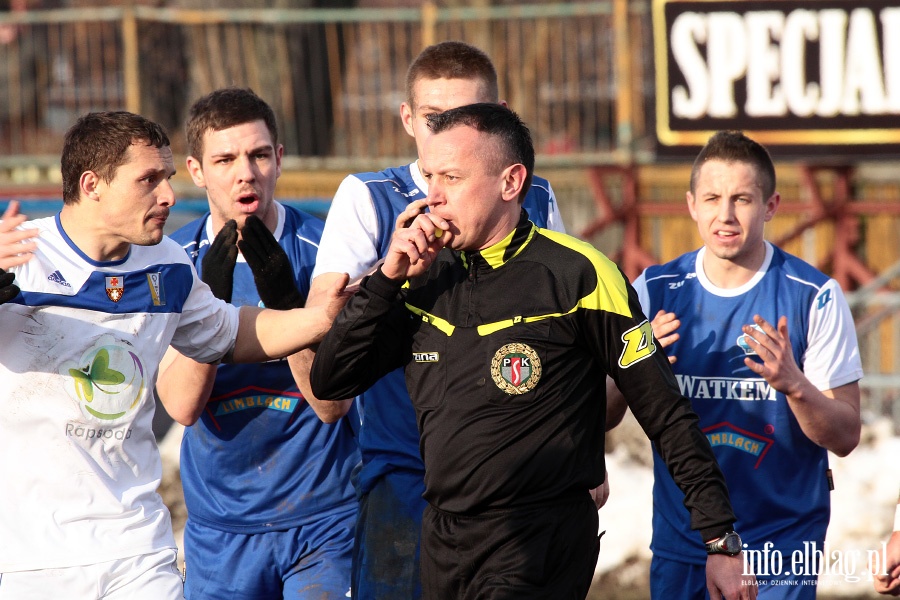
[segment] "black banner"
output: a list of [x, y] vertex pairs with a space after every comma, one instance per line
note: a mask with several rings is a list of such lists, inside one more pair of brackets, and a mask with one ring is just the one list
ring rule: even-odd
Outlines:
[[782, 158], [828, 155], [834, 157], [855, 157], [864, 152], [889, 157], [900, 157], [900, 0], [744, 1], [653, 0], [654, 49], [656, 62], [656, 131], [660, 154], [681, 154], [701, 147], [715, 130], [741, 129]]

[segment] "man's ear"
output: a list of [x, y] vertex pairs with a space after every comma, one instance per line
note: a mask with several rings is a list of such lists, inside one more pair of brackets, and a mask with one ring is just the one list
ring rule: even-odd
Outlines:
[[187, 169], [194, 183], [197, 187], [204, 188], [206, 187], [204, 174], [203, 174], [201, 161], [193, 156], [187, 156], [186, 163]]
[[686, 201], [690, 216], [696, 222], [698, 218], [697, 215], [694, 194], [690, 191], [686, 191]]
[[412, 121], [414, 116], [412, 107], [407, 102], [403, 102], [400, 107], [400, 116], [405, 130], [410, 136], [415, 137], [414, 131], [412, 125]]
[[103, 182], [96, 172], [92, 171], [86, 171], [81, 174], [79, 182], [80, 193], [80, 197], [90, 200], [96, 201], [100, 199], [100, 188]]
[[766, 211], [764, 217], [764, 221], [767, 222], [771, 220], [774, 217], [780, 203], [780, 195], [778, 192], [774, 192], [769, 198], [766, 202]]
[[501, 191], [503, 201], [518, 200], [524, 185], [527, 175], [527, 169], [523, 164], [518, 163], [508, 167], [504, 170], [502, 178]]
[[275, 150], [276, 164], [276, 179], [280, 177], [282, 172], [282, 160], [283, 156], [284, 148], [282, 144], [278, 144]]

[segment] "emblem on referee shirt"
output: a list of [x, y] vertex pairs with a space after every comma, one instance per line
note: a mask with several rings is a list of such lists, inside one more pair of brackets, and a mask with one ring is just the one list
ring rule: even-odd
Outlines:
[[524, 394], [535, 388], [540, 379], [542, 371], [540, 358], [534, 349], [524, 343], [513, 343], [502, 346], [494, 355], [491, 365], [491, 375], [496, 385], [503, 391], [509, 394]]
[[116, 276], [106, 277], [106, 291], [108, 298], [114, 302], [119, 302], [124, 293], [124, 282], [122, 277]]

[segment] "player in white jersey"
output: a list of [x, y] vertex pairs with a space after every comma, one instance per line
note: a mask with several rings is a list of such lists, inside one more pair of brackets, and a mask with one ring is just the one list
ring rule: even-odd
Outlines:
[[169, 181], [175, 171], [169, 140], [160, 126], [130, 112], [85, 114], [67, 133], [62, 154], [63, 208], [58, 215], [25, 223], [14, 202], [0, 221], [0, 267], [13, 275], [19, 291], [0, 307], [4, 342], [0, 348], [0, 437], [7, 452], [0, 466], [0, 598], [104, 598], [169, 599], [182, 597], [181, 579], [175, 568], [175, 547], [169, 514], [157, 492], [162, 468], [151, 426], [154, 409], [152, 391], [159, 363], [169, 343], [198, 361], [258, 362], [289, 355], [319, 340], [345, 301], [339, 280], [322, 308], [282, 311], [233, 307], [211, 295], [180, 246], [162, 235], [175, 196]]
[[[859, 385], [862, 371], [852, 317], [838, 284], [808, 264], [763, 240], [764, 226], [774, 216], [780, 202], [773, 163], [764, 147], [737, 132], [719, 132], [711, 138], [694, 163], [687, 203], [705, 246], [663, 265], [648, 268], [633, 284], [646, 314], [653, 315], [653, 334], [666, 349], [683, 394], [690, 398], [727, 481], [748, 566], [757, 574], [760, 598], [815, 598], [816, 564], [807, 564], [799, 569], [781, 569], [763, 559], [772, 556], [793, 557], [798, 550], [823, 547], [830, 510], [827, 450], [844, 457], [857, 445], [860, 433]], [[689, 530], [689, 518], [681, 504], [684, 499], [654, 452], [655, 473], [651, 579], [652, 598], [702, 598], [704, 591], [703, 563], [721, 544], [707, 547]]]

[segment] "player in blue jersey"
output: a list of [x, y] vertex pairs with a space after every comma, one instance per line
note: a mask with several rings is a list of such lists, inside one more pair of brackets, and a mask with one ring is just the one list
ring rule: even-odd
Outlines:
[[[360, 503], [354, 550], [353, 585], [354, 599], [400, 598], [413, 599], [421, 596], [418, 561], [421, 521], [424, 508], [424, 466], [420, 457], [417, 425], [402, 370], [396, 370], [358, 398], [362, 416], [360, 439], [363, 466], [354, 478]], [[340, 185], [328, 214], [315, 270], [314, 289], [328, 286], [340, 273], [349, 273], [352, 279], [366, 273], [385, 256], [397, 221], [411, 220], [423, 206], [429, 189], [417, 162], [379, 172], [350, 175]], [[426, 48], [411, 64], [406, 78], [406, 100], [399, 109], [405, 130], [414, 138], [418, 151], [429, 134], [426, 115], [477, 102], [499, 102], [497, 75], [489, 57], [479, 49], [461, 42], [444, 42]], [[546, 180], [536, 176], [524, 204], [531, 220], [539, 226], [564, 231], [553, 191]]]
[[56, 215], [26, 222], [13, 202], [0, 220], [0, 267], [14, 276], [14, 283], [3, 277], [0, 286], [20, 288], [0, 306], [0, 325], [5, 333], [0, 349], [0, 432], [5, 448], [18, 451], [0, 462], [0, 599], [98, 599], [173, 600], [183, 598], [183, 583], [176, 567], [176, 549], [169, 513], [157, 491], [161, 475], [160, 458], [151, 426], [155, 408], [152, 389], [164, 351], [170, 345], [199, 362], [262, 362], [291, 354], [321, 339], [344, 302], [337, 286], [327, 309], [270, 310], [247, 306], [238, 308], [217, 299], [200, 279], [183, 249], [162, 233], [175, 198], [170, 179], [176, 173], [167, 135], [159, 126], [136, 114], [119, 111], [86, 114], [67, 132], [62, 153], [63, 209]]
[[[695, 161], [686, 202], [705, 245], [666, 264], [649, 268], [633, 283], [646, 315], [653, 315], [653, 333], [667, 351], [682, 392], [690, 399], [724, 472], [745, 547], [745, 563], [757, 575], [761, 598], [815, 598], [816, 588], [815, 549], [822, 551], [830, 513], [828, 451], [844, 457], [857, 446], [860, 434], [859, 381], [862, 371], [853, 321], [839, 284], [813, 267], [764, 240], [764, 225], [774, 217], [780, 201], [773, 164], [765, 148], [738, 132], [720, 132], [712, 136]], [[691, 530], [682, 495], [654, 452], [654, 501], [651, 579], [652, 598], [704, 598], [704, 546]]]
[[[186, 598], [344, 598], [349, 589], [352, 537], [357, 505], [349, 475], [360, 459], [354, 431], [359, 419], [352, 406], [319, 402], [307, 392], [302, 355], [260, 364], [204, 366], [170, 350], [157, 387], [160, 398], [167, 409], [173, 402], [190, 410], [170, 410], [174, 418], [187, 426], [182, 444], [181, 475], [188, 514], [185, 536]], [[302, 306], [308, 291], [323, 224], [319, 218], [274, 201], [275, 182], [280, 174], [282, 152], [272, 108], [249, 89], [225, 88], [203, 97], [193, 105], [187, 125], [188, 169], [196, 185], [206, 190], [210, 212], [171, 235], [186, 250], [201, 276], [219, 297], [237, 306], [264, 306], [280, 309]]]

